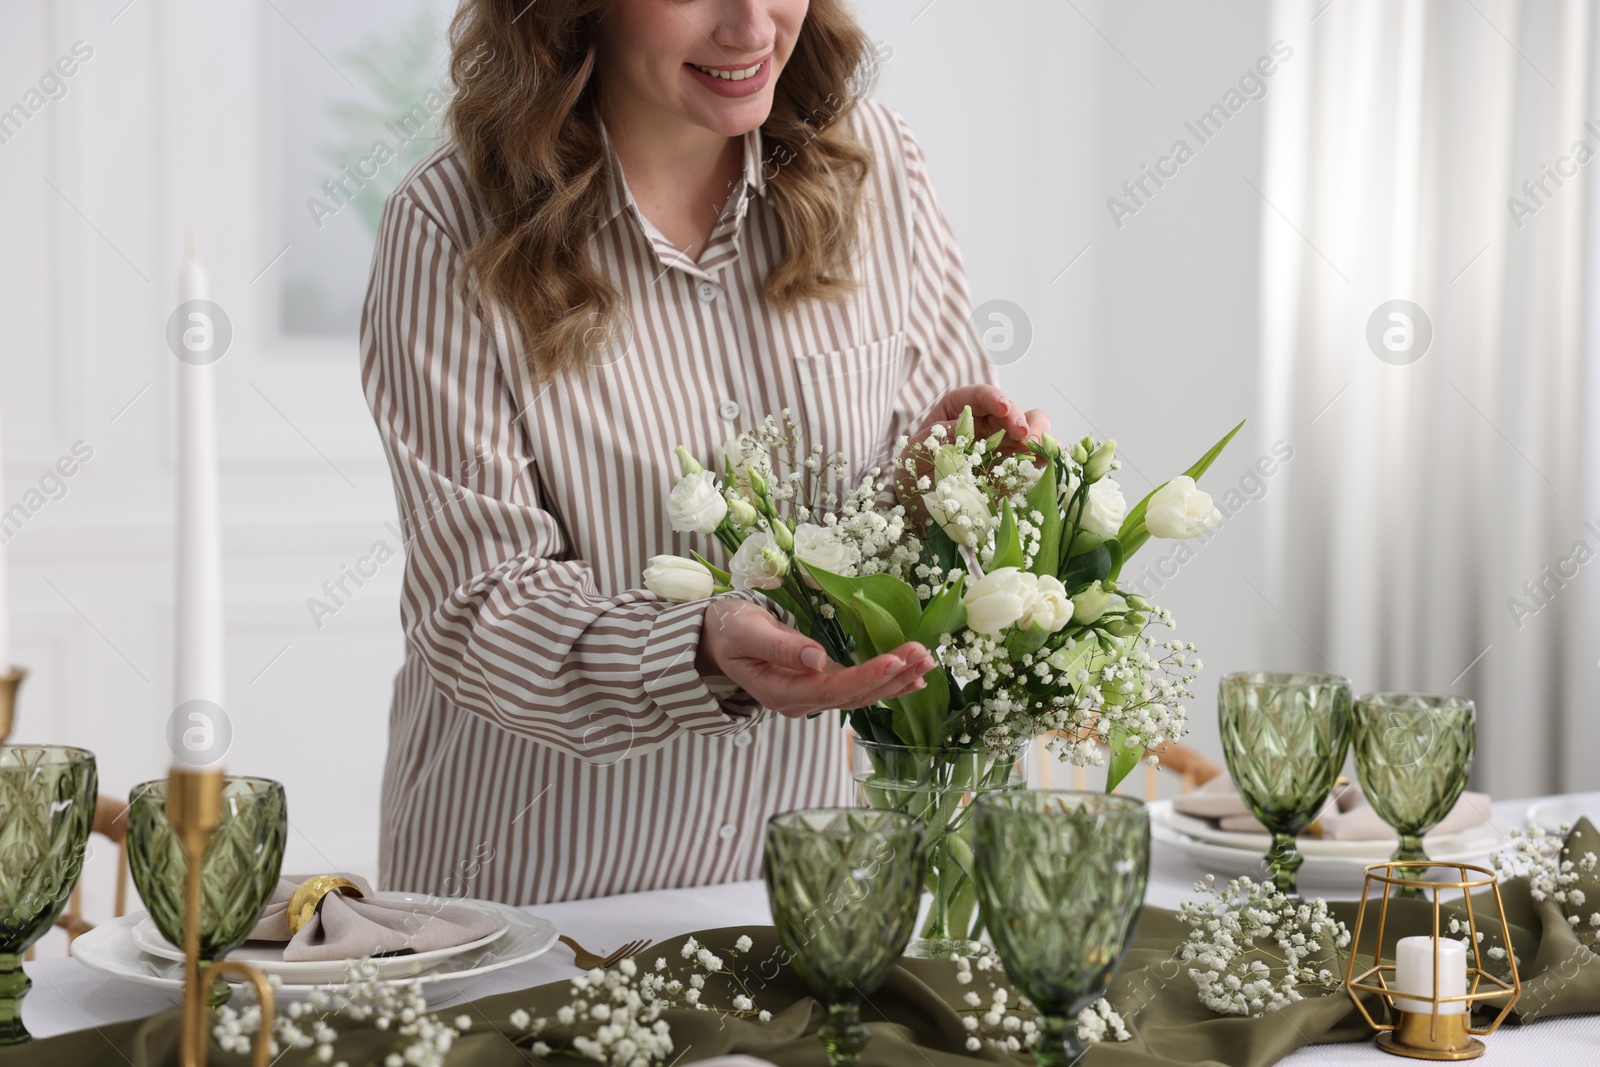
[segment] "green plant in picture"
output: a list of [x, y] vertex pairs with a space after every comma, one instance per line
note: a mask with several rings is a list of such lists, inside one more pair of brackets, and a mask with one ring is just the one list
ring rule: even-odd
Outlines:
[[[341, 53], [339, 66], [356, 82], [359, 89], [326, 105], [326, 112], [340, 129], [340, 140], [319, 146], [319, 152], [336, 184], [345, 177], [340, 168], [349, 167], [353, 173], [362, 160], [379, 164], [375, 177], [361, 176], [365, 184], [350, 200], [369, 232], [376, 234], [384, 200], [403, 176], [435, 146], [443, 126], [443, 103], [446, 99], [444, 31], [430, 3], [420, 3], [412, 17], [389, 32], [369, 35], [359, 47]], [[380, 141], [389, 151], [374, 155]]]

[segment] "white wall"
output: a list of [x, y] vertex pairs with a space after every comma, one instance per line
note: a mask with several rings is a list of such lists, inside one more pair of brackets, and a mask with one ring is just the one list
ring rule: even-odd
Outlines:
[[[1268, 4], [1252, 1], [1197, 5], [1115, 2], [977, 4], [970, 0], [870, 0], [860, 6], [871, 37], [893, 48], [877, 96], [905, 115], [929, 156], [932, 173], [965, 255], [975, 304], [1001, 297], [1022, 306], [1034, 325], [1032, 348], [1020, 361], [1002, 368], [1002, 384], [1015, 395], [1049, 411], [1057, 435], [1070, 439], [1087, 432], [1118, 439], [1126, 460], [1120, 479], [1131, 501], [1183, 470], [1240, 418], [1252, 419], [1205, 479], [1215, 491], [1236, 481], [1273, 443], [1260, 435], [1256, 370], [1257, 273], [1261, 202], [1249, 183], [1259, 186], [1265, 99], [1250, 103], [1134, 215], [1116, 226], [1105, 202], [1181, 138], [1199, 144], [1183, 126], [1215, 102], [1268, 47]], [[1205, 664], [1190, 707], [1193, 742], [1219, 757], [1214, 708], [1217, 679], [1222, 671], [1260, 668], [1261, 602], [1243, 581], [1262, 552], [1263, 506], [1252, 502], [1153, 595], [1175, 614], [1179, 635], [1198, 644]], [[1123, 573], [1134, 578], [1168, 554], [1167, 546], [1152, 542]], [[1292, 460], [1266, 484], [1295, 476]], [[1266, 85], [1294, 71], [1292, 57]]]

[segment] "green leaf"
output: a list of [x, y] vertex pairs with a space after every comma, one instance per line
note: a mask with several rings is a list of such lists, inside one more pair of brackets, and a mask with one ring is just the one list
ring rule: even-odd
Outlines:
[[962, 565], [958, 546], [940, 526], [930, 523], [929, 528], [924, 538], [924, 550], [927, 563], [937, 566], [942, 576]]
[[1146, 751], [1141, 747], [1128, 748], [1124, 743], [1127, 736], [1126, 732], [1120, 729], [1113, 729], [1107, 739], [1111, 750], [1105, 792], [1111, 793], [1139, 763]]
[[1043, 515], [1039, 548], [1035, 555], [1031, 571], [1037, 575], [1054, 575], [1057, 569], [1063, 526], [1063, 521], [1059, 500], [1058, 467], [1054, 459], [1047, 458], [1044, 469], [1038, 481], [1026, 496], [1026, 506], [1030, 512], [1037, 511]]
[[942, 730], [948, 711], [949, 693], [943, 669], [935, 668], [925, 675], [926, 687], [898, 698], [893, 717], [894, 729], [905, 744], [918, 749], [932, 749], [938, 747], [942, 738]]
[[964, 576], [958, 575], [955, 580], [947, 584], [929, 601], [911, 637], [931, 650], [936, 647], [940, 636], [954, 631], [965, 625], [967, 610], [961, 594]]
[[807, 563], [802, 563], [835, 605], [841, 609], [850, 608], [857, 593], [863, 594], [867, 600], [888, 613], [902, 634], [914, 633], [921, 616], [921, 605], [913, 588], [902, 580], [886, 574], [874, 574], [855, 577], [837, 575]]
[[1105, 542], [1105, 537], [1088, 531], [1080, 530], [1077, 535], [1073, 538], [1071, 546], [1071, 557], [1075, 557], [1081, 554], [1092, 551]]
[[731, 585], [731, 573], [717, 567], [699, 553], [691, 550], [692, 557], [706, 568], [718, 582], [725, 585]]
[[1108, 545], [1116, 542], [1105, 542], [1086, 553], [1074, 555], [1067, 563], [1060, 576], [1060, 580], [1068, 591], [1069, 595], [1077, 592], [1083, 587], [1095, 581], [1103, 580], [1110, 574], [1113, 562], [1113, 557]]
[[989, 567], [990, 572], [1006, 567], [1021, 567], [1024, 561], [1020, 539], [1014, 515], [1009, 500], [1003, 500], [1001, 508], [1001, 521], [996, 535], [994, 555]]
[[[1154, 489], [1129, 511], [1118, 532], [1118, 539], [1122, 545], [1124, 559], [1132, 556], [1149, 536], [1144, 524], [1144, 519], [1150, 498], [1167, 483], [1163, 483]], [[1183, 473], [1197, 481], [1244, 425], [1246, 420], [1242, 420], [1195, 463]]]
[[1012, 659], [1017, 659], [1040, 648], [1050, 636], [1050, 632], [1041, 627], [1033, 626], [1026, 630], [1014, 630], [1006, 641], [1007, 652]]
[[852, 598], [851, 606], [859, 616], [873, 644], [880, 652], [894, 649], [905, 643], [907, 639], [904, 632], [890, 613], [867, 597], [865, 593], [857, 591]]

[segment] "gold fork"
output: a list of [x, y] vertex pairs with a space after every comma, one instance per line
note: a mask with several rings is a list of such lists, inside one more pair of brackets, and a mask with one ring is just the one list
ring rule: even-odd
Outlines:
[[569, 936], [560, 935], [559, 940], [573, 950], [576, 965], [583, 970], [591, 970], [597, 968], [606, 969], [625, 959], [638, 954], [654, 943], [648, 939], [641, 939], [626, 943], [608, 955], [603, 957], [585, 949]]

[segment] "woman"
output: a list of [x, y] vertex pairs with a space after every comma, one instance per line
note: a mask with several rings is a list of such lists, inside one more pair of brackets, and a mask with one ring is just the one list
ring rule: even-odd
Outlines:
[[953, 418], [964, 404], [1017, 441], [1044, 430], [1045, 419], [1004, 399], [971, 337], [965, 273], [916, 144], [897, 115], [856, 98], [873, 51], [837, 0], [833, 0], [465, 0], [452, 26], [452, 140], [421, 163], [386, 203], [362, 326], [363, 380], [392, 468], [408, 539], [402, 610], [408, 657], [396, 684], [383, 793], [380, 881], [388, 888], [530, 903], [757, 877], [766, 817], [799, 806], [850, 802], [847, 750], [835, 716], [806, 714], [893, 697], [919, 687], [932, 658], [914, 642], [859, 666], [843, 668], [751, 597], [728, 595], [686, 605], [664, 603], [637, 587], [650, 556], [706, 547], [669, 529], [664, 504], [680, 442], [710, 461], [717, 444], [788, 408], [811, 443], [881, 464], [897, 435]]

